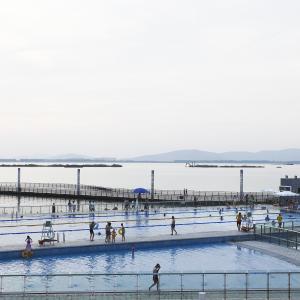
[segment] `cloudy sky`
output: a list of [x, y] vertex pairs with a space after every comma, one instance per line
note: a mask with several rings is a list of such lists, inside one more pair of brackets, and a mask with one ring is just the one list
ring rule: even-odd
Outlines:
[[1, 157], [48, 154], [75, 153], [98, 156], [126, 157], [189, 148], [214, 151], [277, 149], [300, 147], [299, 131], [300, 97], [300, 0], [206, 0], [125, 0], [99, 1], [58, 0], [44, 1], [5, 0], [0, 2], [0, 121]]

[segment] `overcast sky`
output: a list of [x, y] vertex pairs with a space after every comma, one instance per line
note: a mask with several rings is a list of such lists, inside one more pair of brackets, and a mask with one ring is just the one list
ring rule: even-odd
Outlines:
[[300, 0], [262, 0], [155, 0], [85, 1], [71, 0], [41, 1], [7, 0], [0, 2], [0, 121], [0, 157], [47, 154], [76, 153], [97, 156], [131, 157], [137, 155], [191, 148], [212, 151], [278, 149], [300, 147], [300, 17]]

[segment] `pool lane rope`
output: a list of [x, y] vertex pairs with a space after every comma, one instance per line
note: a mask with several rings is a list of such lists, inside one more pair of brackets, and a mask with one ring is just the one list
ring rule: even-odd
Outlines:
[[[209, 210], [193, 209], [195, 210], [179, 211], [161, 211], [159, 210], [155, 212], [143, 211], [138, 212], [130, 210], [121, 214], [120, 213], [112, 214], [104, 214], [102, 211], [102, 215], [96, 212], [91, 212], [85, 213], [75, 212], [65, 213], [61, 215], [58, 212], [53, 215], [59, 216], [56, 218], [54, 218], [51, 213], [47, 213], [48, 217], [45, 216], [41, 217], [36, 217], [32, 216], [31, 218], [24, 218], [22, 217], [0, 220], [0, 222], [8, 222], [22, 220], [45, 220], [62, 219], [77, 218], [77, 219], [89, 217], [105, 218], [121, 216], [120, 217], [131, 215], [142, 214], [150, 216], [151, 215], [159, 215], [168, 214], [175, 215], [188, 213], [189, 214], [193, 214], [197, 213], [201, 214], [208, 213], [218, 213], [220, 210]], [[223, 213], [225, 212], [236, 211], [236, 209], [225, 209], [221, 212]], [[242, 207], [237, 210], [241, 212], [245, 212], [248, 210], [244, 207]], [[255, 209], [251, 211], [266, 211], [266, 209], [260, 209]]]
[[[228, 217], [234, 217], [237, 215], [235, 214], [233, 215], [225, 215], [205, 216], [193, 216], [181, 217], [177, 217], [176, 220], [187, 219], [193, 219], [212, 218], [219, 218], [222, 216], [227, 218]], [[55, 223], [57, 222], [52, 222], [52, 226], [53, 225], [57, 226], [66, 225], [90, 224], [90, 221], [83, 221], [81, 222], [61, 222]], [[8, 225], [0, 226], [0, 230], [2, 228], [7, 228], [24, 227], [29, 226], [33, 227], [37, 226], [41, 226], [41, 224], [15, 224], [11, 225]], [[136, 222], [140, 220], [136, 219], [128, 219], [126, 220], [110, 220], [111, 223], [121, 223]], [[163, 218], [148, 218], [145, 220], [150, 221], [156, 221], [167, 220], [171, 219], [170, 216], [166, 216]], [[259, 216], [266, 215], [263, 213], [258, 213], [260, 214], [256, 214], [253, 216]], [[53, 218], [52, 221], [58, 221], [61, 219], [57, 218]], [[100, 221], [96, 223], [107, 223], [107, 221]], [[276, 215], [279, 213], [269, 213], [269, 215]], [[24, 219], [20, 219], [19, 221], [25, 221]], [[10, 222], [17, 222], [14, 220]], [[220, 223], [224, 223], [226, 221], [224, 221]]]
[[[176, 223], [176, 227], [179, 226], [198, 225], [217, 224], [232, 223], [236, 223], [236, 221], [213, 221], [211, 222], [201, 222], [181, 223]], [[172, 225], [168, 224], [156, 224], [154, 225], [138, 225], [128, 226], [124, 227], [127, 229], [134, 228], [144, 228], [163, 227], [169, 227]], [[11, 235], [29, 234], [33, 234], [42, 233], [42, 231], [26, 231], [22, 232], [18, 232], [4, 233], [0, 233], [0, 236]], [[57, 230], [54, 232], [72, 232], [89, 231], [89, 229], [66, 229], [62, 230]], [[105, 230], [105, 227], [101, 227], [97, 229], [101, 231]], [[256, 222], [265, 221], [265, 219], [257, 219]]]

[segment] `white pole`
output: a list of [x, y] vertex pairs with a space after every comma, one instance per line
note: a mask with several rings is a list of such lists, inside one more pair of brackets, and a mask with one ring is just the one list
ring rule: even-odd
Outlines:
[[154, 198], [154, 170], [152, 170], [151, 173], [151, 199], [153, 202]]
[[77, 195], [80, 195], [80, 169], [77, 169]]
[[21, 168], [18, 168], [18, 172], [17, 187], [19, 193], [21, 190]]
[[240, 200], [243, 200], [243, 170], [240, 170]]

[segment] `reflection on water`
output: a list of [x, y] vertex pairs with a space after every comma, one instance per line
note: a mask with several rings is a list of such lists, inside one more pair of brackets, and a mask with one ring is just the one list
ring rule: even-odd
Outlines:
[[[0, 261], [0, 274], [47, 274], [47, 278], [34, 277], [26, 279], [26, 291], [39, 291], [47, 289], [51, 291], [60, 290], [89, 290], [91, 286], [97, 290], [136, 289], [137, 281], [140, 289], [147, 289], [153, 280], [151, 275], [141, 275], [137, 278], [134, 274], [123, 276], [118, 275], [110, 276], [109, 273], [151, 273], [154, 265], [159, 262], [161, 266], [161, 273], [176, 272], [200, 272], [215, 271], [223, 274], [213, 275], [205, 275], [204, 288], [222, 288], [224, 280], [223, 271], [256, 271], [263, 268], [263, 271], [295, 271], [299, 271], [299, 267], [272, 257], [240, 247], [238, 248], [232, 244], [219, 244], [193, 245], [182, 247], [142, 249], [137, 249], [133, 260], [130, 251], [117, 251], [84, 255], [67, 255], [27, 260]], [[161, 274], [161, 289], [178, 289], [182, 283], [185, 288], [199, 288], [199, 282], [202, 282], [202, 275], [167, 275]], [[23, 291], [24, 278], [3, 278], [3, 292], [8, 291], [12, 288]], [[246, 278], [244, 275], [227, 275], [227, 286], [244, 287]], [[264, 288], [266, 274], [251, 275], [248, 280], [252, 287]], [[287, 275], [270, 275], [270, 284], [284, 287]], [[79, 272], [90, 274], [78, 276], [67, 276], [59, 277], [50, 275], [62, 273], [66, 274]], [[299, 277], [292, 277], [294, 286], [299, 286]], [[92, 276], [96, 273], [103, 273], [108, 275]]]
[[233, 245], [232, 244], [215, 244], [193, 245], [181, 247], [180, 246], [163, 248], [140, 249], [136, 245], [135, 255], [133, 260], [131, 251], [114, 251], [102, 253], [75, 255], [64, 255], [26, 260], [23, 259], [0, 261], [0, 272], [6, 274], [14, 274], [19, 273], [24, 274], [40, 274], [90, 272], [110, 273], [119, 272], [152, 272], [153, 264], [160, 263], [164, 272], [179, 272], [217, 270], [259, 270], [263, 268], [265, 270], [300, 270], [295, 265], [282, 261], [276, 258], [261, 254], [260, 252], [254, 251]]

